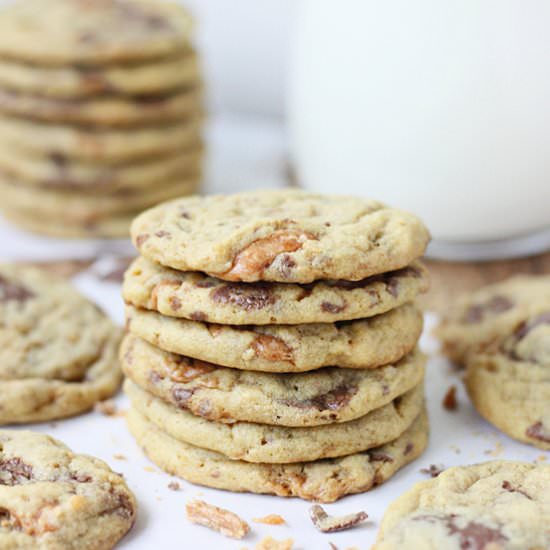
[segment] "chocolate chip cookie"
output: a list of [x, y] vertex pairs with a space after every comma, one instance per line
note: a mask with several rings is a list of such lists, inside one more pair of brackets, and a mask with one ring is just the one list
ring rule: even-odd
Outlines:
[[0, 146], [15, 146], [34, 154], [65, 156], [75, 159], [105, 163], [120, 162], [163, 155], [199, 146], [201, 142], [200, 121], [196, 118], [183, 122], [176, 121], [170, 124], [146, 126], [128, 129], [106, 128], [101, 129], [83, 126], [71, 126], [56, 124], [50, 124], [4, 116], [0, 120]]
[[188, 150], [136, 161], [114, 163], [88, 162], [71, 158], [61, 154], [34, 154], [12, 145], [4, 144], [0, 149], [0, 175], [5, 179], [16, 180], [21, 186], [54, 191], [72, 191], [80, 193], [96, 194], [100, 192], [122, 194], [147, 188], [151, 183], [189, 179], [190, 176], [198, 178], [201, 172], [203, 150], [200, 146]]
[[399, 270], [369, 277], [360, 281], [320, 281], [306, 285], [261, 282], [255, 283], [228, 282], [197, 272], [183, 272], [167, 268], [139, 256], [127, 271], [124, 278], [123, 295], [126, 302], [138, 307], [159, 312], [163, 315], [215, 323], [239, 325], [324, 323], [369, 317], [394, 309], [413, 300], [428, 289], [429, 280], [426, 268], [419, 261]]
[[172, 56], [155, 59], [137, 64], [77, 65], [41, 65], [26, 63], [19, 63], [6, 58], [0, 59], [0, 85], [9, 90], [55, 98], [79, 98], [109, 94], [119, 94], [129, 96], [149, 96], [196, 86], [201, 80], [196, 54], [185, 51]]
[[425, 356], [417, 350], [395, 363], [374, 369], [357, 369], [327, 368], [300, 374], [277, 374], [245, 371], [223, 367], [191, 358], [165, 352], [130, 334], [124, 338], [120, 351], [121, 366], [126, 376], [143, 389], [175, 407], [213, 421], [231, 423], [238, 421], [293, 427], [314, 426], [353, 420], [387, 404], [421, 383], [424, 375]]
[[106, 127], [124, 127], [168, 122], [195, 116], [202, 111], [200, 90], [193, 89], [142, 97], [102, 96], [95, 98], [86, 98], [58, 99], [22, 93], [0, 88], [0, 112], [15, 116], [22, 116], [42, 121], [58, 123], [68, 123]]
[[160, 430], [132, 407], [127, 415], [129, 429], [151, 460], [164, 470], [194, 483], [232, 491], [271, 494], [286, 497], [294, 496], [320, 502], [332, 502], [348, 494], [364, 492], [384, 482], [397, 471], [420, 455], [427, 445], [428, 435], [428, 425], [425, 413], [421, 414], [406, 431], [395, 440], [380, 447], [344, 457], [295, 464], [272, 464], [252, 463], [230, 459], [219, 453], [202, 449], [179, 441]]
[[238, 282], [272, 281], [286, 283], [309, 283], [321, 279], [359, 281], [367, 277], [404, 268], [423, 254], [429, 239], [428, 231], [420, 221], [412, 215], [386, 206], [378, 202], [349, 197], [322, 195], [293, 190], [247, 192], [238, 194], [188, 198], [165, 203], [143, 213], [132, 223], [131, 236], [141, 255], [163, 265], [184, 271], [201, 271], [223, 280]]
[[115, 473], [101, 460], [89, 456], [75, 454], [65, 445], [49, 436], [28, 431], [0, 430], [0, 547], [4, 549], [71, 549], [104, 550], [113, 547], [131, 528], [135, 519], [137, 506], [135, 498], [120, 475]]
[[485, 344], [514, 327], [530, 311], [543, 311], [550, 308], [550, 275], [519, 275], [498, 283], [486, 286], [470, 294], [466, 295], [446, 311], [436, 333], [443, 343], [443, 352], [456, 362], [463, 363], [469, 350]]
[[550, 450], [550, 307], [547, 311], [532, 313], [524, 318], [483, 348], [470, 352], [466, 359], [466, 371], [465, 382], [468, 393], [475, 407], [486, 419], [511, 437], [546, 450]]
[[171, 181], [163, 182], [159, 181], [153, 186], [126, 191], [120, 191], [96, 193], [82, 193], [77, 190], [59, 190], [36, 188], [23, 185], [19, 181], [4, 175], [0, 171], [0, 194], [11, 209], [35, 213], [39, 219], [54, 219], [61, 223], [65, 221], [77, 223], [93, 223], [94, 221], [108, 218], [112, 215], [129, 215], [136, 211], [173, 196], [188, 194], [195, 192], [199, 186], [198, 176], [194, 176], [183, 179], [178, 178]]
[[550, 501], [548, 497], [548, 487], [550, 483], [550, 466], [508, 461], [494, 461], [482, 464], [450, 468], [435, 478], [419, 483], [393, 503], [385, 514], [374, 550], [399, 550], [407, 548], [418, 550], [458, 550], [462, 549], [491, 550], [541, 549], [550, 547]]
[[189, 39], [192, 26], [191, 18], [181, 6], [173, 2], [142, 0], [19, 0], [4, 8], [0, 22], [0, 57], [44, 65], [88, 65], [133, 62], [173, 55], [189, 49]]
[[198, 447], [219, 452], [232, 459], [258, 463], [293, 463], [349, 455], [379, 446], [395, 439], [409, 427], [424, 407], [424, 392], [422, 383], [391, 402], [352, 421], [328, 424], [314, 427], [295, 427], [273, 426], [248, 422], [226, 423], [214, 422], [173, 406], [146, 392], [127, 379], [124, 388], [134, 408], [155, 425], [175, 439]]
[[2, 264], [0, 268], [0, 389], [0, 424], [41, 421], [73, 415], [89, 409], [99, 400], [106, 399], [117, 391], [122, 377], [117, 360], [117, 351], [120, 339], [120, 331], [97, 307], [78, 294], [69, 284], [35, 269], [14, 265]]
[[351, 321], [294, 325], [275, 325], [241, 326], [223, 325], [164, 316], [158, 313], [130, 306], [126, 307], [127, 324], [130, 332], [164, 350], [216, 364], [239, 369], [269, 372], [305, 372], [328, 366], [355, 368], [374, 368], [397, 361], [414, 349], [422, 330], [423, 320], [421, 312], [412, 304], [405, 305], [378, 316]]

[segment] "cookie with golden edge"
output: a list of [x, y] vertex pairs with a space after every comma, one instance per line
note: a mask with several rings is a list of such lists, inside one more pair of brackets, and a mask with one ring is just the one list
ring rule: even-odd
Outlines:
[[444, 550], [474, 549], [485, 550], [541, 549], [550, 547], [550, 502], [547, 489], [550, 483], [550, 465], [509, 461], [493, 461], [485, 463], [450, 468], [435, 478], [416, 484], [389, 507], [383, 518], [377, 540], [371, 550], [400, 550], [406, 548], [421, 550], [439, 549]]
[[393, 441], [379, 447], [344, 457], [292, 464], [272, 464], [252, 463], [230, 459], [219, 453], [206, 450], [178, 441], [159, 429], [132, 407], [126, 415], [129, 429], [148, 457], [163, 470], [197, 484], [237, 492], [248, 492], [300, 498], [325, 503], [333, 502], [346, 495], [365, 492], [384, 482], [422, 453], [427, 446], [429, 429], [427, 415], [423, 412], [402, 435]]
[[423, 319], [422, 313], [412, 304], [406, 304], [398, 308], [377, 316], [351, 321], [294, 325], [258, 325], [254, 326], [222, 325], [165, 316], [152, 311], [126, 306], [126, 318], [129, 331], [161, 349], [216, 364], [244, 370], [271, 372], [306, 372], [329, 366], [364, 369], [375, 368], [397, 361], [415, 348], [422, 331]]
[[120, 348], [120, 362], [125, 375], [144, 390], [174, 407], [217, 422], [233, 423], [239, 421], [294, 427], [314, 426], [354, 420], [389, 403], [419, 384], [424, 376], [425, 356], [417, 349], [396, 363], [373, 369], [347, 369], [335, 367], [295, 374], [283, 374], [246, 371], [224, 367], [195, 359], [165, 352], [132, 335], [127, 333]]
[[68, 549], [104, 550], [113, 547], [131, 528], [136, 518], [137, 502], [121, 475], [113, 472], [105, 462], [93, 457], [74, 453], [66, 445], [47, 435], [28, 431], [0, 430], [0, 547], [4, 549]]
[[231, 283], [197, 272], [183, 272], [164, 267], [139, 256], [125, 273], [123, 291], [125, 301], [137, 307], [155, 311], [167, 316], [204, 320], [213, 323], [240, 325], [325, 323], [369, 317], [394, 309], [413, 300], [428, 289], [429, 281], [427, 270], [419, 261], [399, 270], [369, 277], [360, 281], [319, 281], [308, 285], [275, 283]]
[[358, 281], [370, 276], [403, 268], [424, 254], [430, 235], [420, 220], [412, 215], [375, 201], [347, 196], [323, 195], [289, 189], [245, 192], [231, 195], [214, 195], [169, 201], [143, 213], [132, 223], [131, 238], [141, 254], [152, 261], [183, 271], [202, 271], [223, 280], [248, 282], [267, 281], [290, 283], [309, 283], [321, 279]]

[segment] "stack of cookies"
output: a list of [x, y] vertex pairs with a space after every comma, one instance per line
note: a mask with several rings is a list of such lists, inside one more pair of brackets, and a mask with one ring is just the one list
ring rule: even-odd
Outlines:
[[164, 470], [196, 483], [229, 490], [276, 494], [329, 502], [351, 493], [363, 492], [382, 482], [420, 454], [427, 444], [428, 429], [423, 392], [424, 358], [416, 347], [422, 328], [422, 315], [413, 300], [428, 288], [428, 275], [418, 258], [423, 254], [430, 235], [418, 218], [374, 201], [285, 190], [244, 193], [231, 196], [190, 197], [168, 202], [142, 213], [132, 224], [132, 239], [142, 255], [128, 268], [123, 286], [128, 330], [119, 355], [127, 380], [124, 386], [132, 405], [127, 417], [131, 431], [148, 456]]
[[134, 215], [145, 208], [167, 199], [196, 192], [200, 180], [201, 164], [201, 86], [197, 57], [190, 42], [191, 26], [190, 16], [176, 3], [142, 0], [18, 0], [0, 11], [0, 206], [6, 217], [25, 228], [47, 234], [71, 237], [88, 236], [125, 236]]

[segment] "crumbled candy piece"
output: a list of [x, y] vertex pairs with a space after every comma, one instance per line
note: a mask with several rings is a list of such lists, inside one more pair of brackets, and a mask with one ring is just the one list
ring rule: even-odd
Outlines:
[[186, 503], [186, 508], [187, 516], [192, 523], [198, 524], [209, 528], [219, 532], [225, 536], [237, 539], [242, 539], [250, 530], [249, 525], [236, 514], [228, 510], [223, 509], [207, 503], [201, 500], [194, 500]]
[[349, 529], [365, 521], [368, 517], [367, 513], [363, 511], [342, 516], [329, 516], [320, 505], [315, 505], [310, 508], [310, 516], [313, 523], [321, 532], [327, 533]]

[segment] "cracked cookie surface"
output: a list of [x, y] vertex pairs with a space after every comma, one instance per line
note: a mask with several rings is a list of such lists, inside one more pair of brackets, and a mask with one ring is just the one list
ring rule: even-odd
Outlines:
[[510, 550], [541, 549], [550, 547], [550, 499], [547, 491], [550, 481], [550, 466], [508, 461], [495, 461], [482, 464], [450, 468], [433, 479], [417, 484], [389, 507], [382, 521], [378, 538], [372, 550], [389, 550], [407, 548], [418, 550], [459, 550], [463, 549], [488, 550]]
[[249, 282], [262, 281], [309, 283], [321, 279], [359, 281], [369, 276], [403, 268], [423, 254], [429, 239], [428, 231], [419, 219], [408, 213], [388, 207], [378, 202], [343, 196], [320, 195], [293, 190], [247, 192], [238, 194], [188, 198], [164, 203], [143, 213], [134, 220], [131, 231], [133, 241], [142, 255], [163, 265], [184, 271], [201, 271], [225, 280]]
[[244, 283], [228, 282], [196, 272], [184, 272], [170, 269], [140, 257], [134, 261], [125, 274], [123, 289], [123, 296], [126, 302], [138, 307], [159, 312], [163, 315], [224, 324], [283, 324], [324, 323], [368, 317], [383, 313], [413, 300], [428, 289], [429, 279], [426, 269], [419, 261], [397, 271], [372, 276], [357, 282], [341, 281], [319, 281], [308, 285], [273, 283]]
[[134, 523], [137, 504], [134, 496], [120, 475], [115, 473], [102, 461], [90, 456], [75, 454], [67, 446], [47, 435], [28, 431], [0, 430], [0, 547], [6, 550], [28, 548], [40, 550], [68, 549], [106, 550], [113, 547], [126, 534]]
[[121, 377], [116, 355], [120, 339], [120, 331], [103, 312], [82, 296], [66, 282], [33, 268], [7, 264], [0, 264], [0, 385], [2, 390], [0, 398], [0, 423], [40, 421], [72, 415], [90, 408], [97, 400], [109, 397], [118, 389]]
[[282, 426], [314, 426], [353, 420], [387, 404], [420, 383], [424, 375], [425, 357], [417, 349], [396, 363], [373, 369], [356, 369], [328, 368], [299, 374], [280, 374], [244, 371], [224, 367], [163, 351], [130, 334], [124, 338], [120, 352], [120, 362], [126, 376], [146, 391], [177, 408], [212, 421], [230, 423], [241, 421]]

